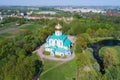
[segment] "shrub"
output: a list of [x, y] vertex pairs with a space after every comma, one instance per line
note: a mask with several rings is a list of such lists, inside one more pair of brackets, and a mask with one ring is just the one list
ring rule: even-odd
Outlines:
[[54, 56], [57, 58], [61, 58], [61, 56], [57, 55]]
[[46, 55], [50, 55], [50, 52], [46, 51], [44, 51], [43, 54]]

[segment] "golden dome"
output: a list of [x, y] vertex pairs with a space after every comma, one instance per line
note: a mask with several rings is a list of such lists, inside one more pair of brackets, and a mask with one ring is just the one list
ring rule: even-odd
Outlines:
[[59, 24], [55, 26], [55, 29], [58, 30], [62, 29], [62, 26]]

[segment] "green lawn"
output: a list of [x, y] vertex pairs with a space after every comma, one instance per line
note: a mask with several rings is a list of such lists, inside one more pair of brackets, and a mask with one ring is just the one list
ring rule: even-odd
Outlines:
[[[28, 25], [21, 25], [19, 30], [19, 28], [15, 30], [8, 33], [7, 32], [2, 34], [0, 34], [0, 40], [4, 39], [5, 38], [11, 37], [12, 36], [16, 36], [20, 34], [21, 33], [23, 32], [21, 31], [27, 30], [34, 31], [40, 29], [42, 26], [39, 24], [31, 23]], [[11, 28], [10, 26], [9, 28]], [[21, 28], [21, 26], [22, 26], [22, 27]]]
[[[76, 75], [78, 70], [77, 69], [77, 65], [76, 58], [68, 62], [61, 64], [63, 62], [53, 61], [45, 60], [45, 61], [44, 64], [45, 62], [43, 69], [44, 67], [44, 70], [40, 76], [39, 79], [42, 80], [76, 80]], [[89, 69], [91, 69], [91, 73], [93, 73], [92, 76], [94, 75], [97, 76], [97, 73], [96, 73], [94, 68], [92, 66], [94, 64], [96, 64], [97, 67], [99, 67], [99, 64], [98, 66], [94, 58], [93, 59], [92, 51], [91, 53], [90, 49], [86, 49], [83, 54], [82, 52], [80, 55], [84, 54], [88, 55], [86, 56], [89, 56], [84, 58], [83, 62], [84, 64], [84, 60], [86, 60], [87, 57], [89, 60], [90, 60], [90, 64], [91, 68]], [[83, 80], [86, 76], [86, 72], [84, 71], [80, 71], [80, 76], [81, 74], [85, 76], [81, 76], [78, 80]], [[60, 66], [54, 67], [57, 65], [58, 65]], [[87, 77], [88, 79], [88, 75], [87, 73]], [[60, 63], [61, 65], [59, 65]]]
[[44, 60], [44, 71], [43, 72], [53, 67], [54, 66], [58, 65], [59, 64], [63, 62], [58, 61], [46, 60]]
[[16, 25], [15, 27], [16, 22], [13, 22], [9, 23], [4, 24], [4, 26], [2, 27], [0, 27], [0, 30], [4, 30], [4, 29], [16, 27]]
[[[49, 61], [49, 60], [45, 61], [45, 65], [44, 65], [44, 71], [43, 71], [44, 74], [41, 74], [41, 76], [40, 76], [40, 80], [73, 80], [73, 78], [76, 78], [76, 69], [77, 69], [77, 65], [76, 65], [76, 62], [75, 59], [71, 60], [71, 61], [61, 64], [62, 62], [58, 62], [58, 61]], [[50, 68], [55, 67], [56, 68], [50, 69]], [[48, 70], [46, 73], [44, 73], [46, 70]], [[59, 65], [59, 66], [55, 67], [56, 65]], [[61, 65], [59, 65], [60, 63]], [[50, 70], [49, 69], [50, 69]]]
[[33, 24], [20, 28], [26, 30], [31, 30], [32, 31], [38, 29], [40, 29], [42, 26], [39, 24], [34, 24], [33, 22]]
[[2, 33], [4, 34], [0, 34], [0, 39], [3, 39], [7, 37], [9, 37], [13, 34], [7, 33]]

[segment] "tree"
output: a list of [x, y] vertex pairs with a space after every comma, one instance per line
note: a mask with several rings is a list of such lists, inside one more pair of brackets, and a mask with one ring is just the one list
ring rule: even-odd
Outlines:
[[85, 48], [86, 50], [87, 44], [87, 43], [83, 37], [79, 36], [78, 37], [75, 43], [75, 47], [74, 48], [76, 53], [81, 53]]
[[95, 37], [95, 30], [90, 28], [89, 27], [86, 31], [86, 33], [90, 35], [90, 37]]
[[52, 34], [54, 30], [55, 29], [48, 27], [44, 27], [46, 28], [42, 28], [39, 33], [39, 35], [42, 43], [43, 42], [44, 42], [48, 36]]
[[2, 80], [32, 80], [33, 79], [35, 75], [39, 73], [39, 70], [41, 73], [42, 64], [41, 60], [40, 62], [36, 55], [30, 55], [32, 56], [24, 57], [20, 57], [19, 55], [18, 59], [16, 56], [12, 56], [8, 59], [10, 60], [5, 64], [6, 65], [2, 67], [2, 72], [1, 70], [2, 75], [1, 73], [0, 76], [3, 76], [1, 77], [0, 78]]
[[120, 76], [119, 78], [120, 72], [120, 67], [117, 67], [113, 66], [113, 67], [106, 69], [106, 72], [104, 76], [103, 75], [103, 80], [120, 80]]
[[103, 56], [103, 63], [106, 69], [107, 68], [114, 66], [117, 66], [119, 62], [118, 59], [118, 58], [114, 49], [111, 48], [107, 48]]

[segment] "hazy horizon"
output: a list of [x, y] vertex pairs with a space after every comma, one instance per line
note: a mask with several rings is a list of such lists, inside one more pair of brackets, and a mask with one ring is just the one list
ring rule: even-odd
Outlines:
[[33, 0], [35, 1], [31, 0], [19, 0], [21, 1], [15, 0], [8, 1], [6, 0], [1, 0], [0, 2], [0, 6], [120, 6], [120, 1], [118, 0], [113, 0], [115, 1], [111, 0], [107, 0], [103, 1], [97, 0], [91, 0], [93, 1], [89, 0]]

